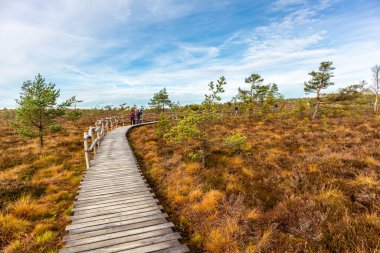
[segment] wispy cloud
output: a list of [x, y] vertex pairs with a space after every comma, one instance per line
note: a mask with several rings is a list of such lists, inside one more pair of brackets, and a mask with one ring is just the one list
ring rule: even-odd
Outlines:
[[227, 76], [226, 100], [235, 94], [238, 86], [244, 85], [244, 77], [257, 71], [269, 82], [277, 82], [285, 95], [291, 97], [303, 95], [302, 82], [308, 79], [307, 72], [317, 68], [321, 60], [333, 60], [337, 68], [335, 78], [337, 87], [370, 77], [369, 69], [380, 57], [377, 43], [380, 39], [377, 26], [380, 20], [376, 13], [380, 7], [369, 0], [364, 1], [356, 13], [351, 13], [350, 8], [355, 7], [343, 5], [340, 1], [279, 0], [271, 3], [239, 1], [176, 1], [172, 0], [156, 1], [89, 1], [59, 0], [47, 3], [43, 1], [10, 1], [4, 0], [0, 9], [0, 106], [13, 107], [22, 82], [41, 72], [50, 81], [56, 82], [61, 89], [63, 98], [74, 94], [85, 101], [84, 106], [127, 103], [146, 104], [152, 94], [165, 85], [173, 99], [188, 103], [202, 100], [208, 83], [222, 75]]
[[273, 7], [276, 9], [281, 9], [285, 7], [290, 7], [288, 6], [294, 7], [294, 6], [306, 4], [308, 2], [305, 0], [278, 0], [273, 3]]

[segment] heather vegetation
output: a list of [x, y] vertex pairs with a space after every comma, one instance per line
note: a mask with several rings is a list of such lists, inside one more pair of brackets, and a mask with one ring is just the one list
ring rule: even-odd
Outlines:
[[203, 131], [207, 139], [207, 145], [202, 144], [202, 135], [193, 114], [173, 125], [166, 136], [157, 135], [161, 130], [159, 124], [154, 128], [140, 128], [133, 130], [130, 138], [148, 177], [166, 203], [168, 212], [174, 214], [180, 227], [188, 234], [188, 240], [193, 249], [205, 249], [210, 252], [371, 252], [379, 249], [380, 217], [379, 203], [380, 185], [379, 179], [380, 157], [380, 118], [372, 116], [370, 109], [351, 111], [344, 108], [322, 108], [323, 116], [313, 121], [309, 120], [313, 113], [312, 108], [306, 108], [301, 119], [296, 102], [294, 109], [285, 109], [278, 113], [272, 112], [265, 116], [233, 115], [227, 114], [214, 121], [210, 121]]
[[283, 99], [276, 84], [265, 84], [261, 75], [254, 74], [247, 78], [248, 89], [239, 88], [238, 94], [231, 103], [218, 104], [224, 86], [228, 85], [224, 77], [209, 85], [210, 94], [206, 94], [204, 104], [182, 107], [180, 120], [174, 121], [162, 115], [155, 128], [139, 128], [132, 131], [130, 139], [147, 176], [161, 198], [165, 200], [167, 212], [172, 213], [193, 251], [222, 252], [374, 252], [380, 249], [380, 148], [380, 115], [373, 114], [374, 96], [364, 83], [348, 86], [335, 93], [323, 94], [322, 90], [334, 84], [331, 80], [334, 69], [331, 62], [322, 62], [319, 71], [310, 72], [312, 79], [305, 83], [305, 92], [316, 93], [316, 98]]
[[[332, 62], [322, 62], [319, 70], [310, 72], [311, 79], [305, 83], [305, 91], [316, 96], [307, 98], [285, 99], [281, 94], [281, 86], [266, 82], [259, 74], [253, 74], [246, 78], [231, 102], [222, 102], [222, 95], [229, 81], [223, 76], [208, 85], [209, 90], [202, 104], [181, 106], [171, 101], [165, 88], [155, 94], [150, 103], [151, 110], [160, 113], [157, 125], [133, 129], [129, 136], [144, 173], [187, 243], [194, 252], [373, 252], [380, 249], [380, 117], [378, 113], [379, 67], [373, 67], [374, 86], [364, 82], [347, 86], [334, 93], [323, 93], [324, 89], [332, 85], [333, 69]], [[83, 132], [98, 119], [106, 116], [127, 115], [130, 108], [125, 104], [88, 110], [75, 108], [80, 101], [73, 97], [61, 104], [56, 103], [59, 93], [54, 84], [47, 84], [40, 75], [33, 81], [24, 83], [17, 110], [0, 110], [0, 249], [5, 252], [56, 252], [60, 248], [77, 189], [85, 168], [83, 153]]]

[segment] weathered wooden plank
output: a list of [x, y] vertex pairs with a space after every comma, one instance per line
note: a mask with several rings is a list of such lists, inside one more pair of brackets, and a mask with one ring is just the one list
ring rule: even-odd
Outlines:
[[147, 191], [140, 192], [132, 195], [125, 195], [118, 198], [108, 198], [103, 200], [99, 200], [95, 203], [92, 201], [79, 201], [75, 202], [74, 206], [77, 207], [81, 207], [88, 206], [96, 204], [103, 204], [116, 202], [120, 202], [126, 200], [133, 199], [137, 198], [141, 196], [150, 196], [154, 197], [156, 195], [147, 190]]
[[143, 180], [143, 176], [141, 175], [135, 174], [137, 175], [132, 175], [124, 173], [116, 174], [109, 174], [105, 173], [102, 175], [98, 175], [96, 176], [92, 175], [85, 178], [82, 179], [84, 180], [80, 183], [85, 184], [91, 182], [108, 182], [111, 180], [115, 180], [119, 181], [119, 179], [127, 180], [131, 180], [132, 181], [137, 179], [142, 181]]
[[131, 190], [127, 190], [117, 193], [108, 194], [99, 196], [87, 196], [83, 197], [79, 196], [75, 198], [78, 200], [92, 200], [96, 201], [96, 199], [106, 198], [110, 198], [120, 196], [124, 196], [128, 194], [131, 194], [141, 192], [146, 192], [147, 190], [146, 188], [140, 187], [142, 188], [138, 188]]
[[96, 226], [86, 227], [74, 229], [67, 229], [67, 226], [66, 229], [68, 231], [72, 234], [88, 232], [103, 229], [115, 227], [125, 225], [137, 223], [144, 221], [146, 221], [161, 218], [166, 218], [169, 216], [165, 213], [161, 213], [159, 214], [152, 215], [150, 216], [146, 216], [134, 219], [116, 222], [105, 224], [98, 225]]
[[[105, 183], [112, 183], [112, 181], [115, 181], [115, 178], [109, 177], [111, 178], [104, 177], [103, 178], [93, 179], [86, 179], [79, 184], [83, 186], [86, 185]], [[139, 180], [143, 180], [142, 176], [138, 175], [134, 176], [122, 177], [116, 177], [118, 182], [130, 181]]]
[[119, 172], [105, 171], [92, 174], [89, 174], [84, 177], [83, 180], [86, 180], [91, 178], [94, 179], [102, 179], [106, 177], [113, 177], [122, 176], [125, 178], [141, 177], [143, 176], [139, 173], [133, 173], [129, 171], [123, 170], [122, 170]]
[[[81, 186], [79, 187], [81, 191], [82, 190], [95, 190], [104, 188], [108, 187], [108, 188], [112, 186], [112, 184], [110, 183], [103, 183], [101, 184], [93, 184]], [[128, 181], [121, 181], [119, 182], [115, 182], [114, 185], [116, 187], [124, 186], [129, 184], [132, 182]], [[135, 180], [135, 182], [138, 182], [142, 184], [147, 184], [147, 182], [145, 181]]]
[[147, 189], [147, 186], [142, 184], [138, 185], [128, 186], [113, 188], [115, 189], [104, 189], [102, 192], [100, 189], [96, 191], [92, 191], [82, 192], [81, 193], [79, 197], [94, 196], [107, 195], [115, 193], [126, 192], [124, 191], [129, 191], [137, 189]]
[[[95, 187], [91, 189], [88, 189], [86, 188], [77, 192], [78, 194], [82, 194], [91, 193], [91, 192], [96, 193], [102, 191], [104, 192], [105, 191], [116, 189], [124, 189], [132, 186], [120, 185], [115, 185], [114, 187], [110, 186], [102, 187]], [[150, 187], [145, 183], [141, 183], [138, 185], [144, 186], [148, 188]]]
[[111, 179], [105, 178], [104, 178], [101, 180], [92, 181], [90, 180], [82, 182], [80, 186], [82, 187], [80, 188], [86, 187], [90, 188], [94, 186], [108, 186], [113, 185], [113, 183], [121, 185], [123, 184], [128, 185], [126, 184], [137, 183], [146, 183], [146, 181], [141, 177], [127, 178], [120, 176], [118, 176]]
[[158, 206], [156, 202], [151, 202], [153, 203], [146, 203], [139, 205], [131, 206], [127, 206], [120, 208], [113, 209], [107, 210], [99, 210], [95, 212], [92, 212], [85, 214], [80, 215], [76, 213], [75, 216], [70, 217], [71, 220], [73, 221], [81, 219], [85, 219], [91, 217], [93, 217], [95, 220], [97, 216], [99, 216], [112, 214], [116, 214], [121, 212], [132, 211], [146, 208], [151, 207], [160, 208], [160, 206]]
[[[77, 206], [72, 209], [73, 212], [79, 211], [83, 211], [96, 208], [98, 209], [101, 208], [104, 210], [109, 209], [108, 207], [110, 207], [114, 208], [117, 206], [138, 205], [144, 203], [148, 203], [155, 202], [155, 200], [152, 196], [147, 194], [146, 196], [142, 195], [132, 199], [126, 199], [115, 201], [113, 201], [109, 203], [103, 203], [97, 204], [97, 202], [96, 201], [92, 202], [87, 202]], [[83, 205], [87, 203], [93, 203], [90, 205]], [[108, 198], [101, 198], [101, 200], [105, 200]]]
[[[92, 243], [102, 241], [106, 241], [112, 239], [139, 234], [164, 229], [171, 228], [175, 225], [174, 224], [170, 222], [166, 222], [161, 224], [144, 227], [134, 229], [126, 230], [118, 232], [105, 234], [103, 235], [87, 237], [88, 238], [78, 239], [73, 241], [69, 241], [65, 244], [69, 247], [75, 246]], [[170, 229], [170, 233], [172, 232]]]
[[102, 235], [111, 235], [111, 234], [123, 231], [128, 231], [140, 228], [144, 228], [160, 224], [166, 224], [168, 223], [166, 219], [164, 218], [159, 218], [151, 220], [145, 221], [144, 221], [137, 223], [129, 224], [121, 226], [104, 229], [76, 234], [72, 234], [70, 235], [64, 236], [62, 240], [65, 242], [67, 242], [79, 240], [86, 238], [94, 237]]
[[91, 209], [79, 210], [73, 210], [74, 213], [75, 211], [75, 215], [80, 215], [92, 213], [97, 213], [97, 212], [113, 210], [123, 208], [127, 206], [134, 206], [138, 205], [147, 204], [157, 203], [158, 201], [157, 199], [149, 200], [144, 199], [144, 200], [137, 201], [132, 203], [128, 203], [128, 205], [122, 204], [112, 204], [112, 205], [100, 208], [96, 207], [92, 207]]
[[96, 250], [103, 251], [104, 248], [109, 248], [109, 247], [114, 245], [130, 243], [136, 241], [165, 235], [173, 233], [171, 229], [170, 228], [166, 228], [164, 229], [156, 230], [138, 234], [111, 239], [109, 239], [105, 241], [96, 242], [92, 243], [86, 243], [81, 245], [75, 246], [70, 246], [66, 249], [61, 251], [63, 253], [79, 252], [92, 250]]
[[140, 214], [145, 213], [145, 214], [152, 211], [160, 211], [164, 208], [161, 206], [153, 206], [151, 207], [129, 211], [122, 212], [110, 214], [103, 215], [93, 216], [87, 218], [83, 218], [78, 220], [73, 220], [71, 224], [77, 224], [93, 222], [95, 221], [108, 219], [113, 218], [119, 218], [125, 216], [131, 217], [129, 216], [131, 215]]
[[78, 193], [93, 192], [94, 192], [102, 190], [108, 190], [116, 188], [130, 188], [134, 186], [142, 186], [149, 187], [147, 183], [145, 181], [135, 180], [136, 181], [126, 182], [118, 182], [113, 184], [109, 183], [109, 184], [98, 185], [88, 186], [84, 188], [83, 187], [77, 191]]
[[134, 252], [138, 253], [151, 252], [176, 246], [180, 245], [177, 239], [181, 236], [177, 233], [172, 233], [170, 234], [162, 235], [155, 237], [140, 240], [136, 241], [119, 244], [101, 248], [101, 253], [120, 252], [130, 252], [128, 253]]
[[126, 215], [121, 215], [116, 217], [106, 218], [100, 220], [96, 220], [87, 222], [83, 222], [71, 223], [73, 224], [67, 226], [66, 229], [68, 230], [72, 230], [80, 228], [95, 226], [105, 224], [110, 224], [112, 223], [125, 221], [132, 220], [138, 218], [154, 215], [158, 214], [162, 214], [161, 210], [159, 209], [155, 209], [157, 210], [154, 210], [138, 213]]
[[[95, 188], [106, 187], [112, 185], [112, 180], [110, 181], [105, 181], [86, 183], [81, 185], [80, 188], [83, 189], [84, 187], [87, 188]], [[113, 181], [115, 184], [116, 185], [127, 185], [134, 182], [135, 183], [145, 183], [147, 182], [138, 178], [136, 178], [132, 180], [122, 179], [113, 180]]]

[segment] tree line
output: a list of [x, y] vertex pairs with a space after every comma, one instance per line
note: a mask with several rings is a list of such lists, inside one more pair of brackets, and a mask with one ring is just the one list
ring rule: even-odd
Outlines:
[[[44, 142], [43, 137], [48, 129], [54, 125], [57, 118], [67, 113], [67, 108], [83, 101], [79, 100], [74, 96], [59, 104], [56, 102], [60, 95], [60, 90], [56, 88], [55, 83], [47, 83], [39, 73], [33, 81], [29, 80], [23, 83], [19, 99], [17, 99], [16, 118], [11, 124], [16, 130], [21, 135], [29, 137], [38, 137], [39, 141], [39, 145], [42, 149]], [[374, 94], [373, 110], [374, 114], [378, 112], [380, 85], [379, 79], [380, 69], [380, 65], [375, 65], [372, 69], [373, 79], [374, 85], [369, 88], [364, 81], [359, 84], [350, 85], [347, 87], [340, 89], [337, 93], [323, 94], [322, 91], [333, 85], [334, 69], [332, 61], [320, 62], [318, 70], [309, 72], [310, 79], [304, 83], [304, 90], [306, 94], [316, 94], [314, 101], [314, 111], [311, 119], [316, 119], [321, 104], [333, 101], [340, 101], [351, 100], [363, 94], [367, 95]], [[276, 103], [284, 98], [279, 91], [278, 85], [274, 83], [265, 84], [263, 79], [260, 74], [255, 73], [245, 78], [245, 83], [249, 86], [244, 88], [239, 87], [237, 95], [232, 98], [232, 102], [236, 103], [239, 102], [248, 112], [252, 114], [254, 108], [259, 108], [262, 112], [266, 112]], [[201, 106], [209, 111], [201, 114], [209, 120], [213, 119], [215, 115], [210, 115], [215, 111], [215, 107], [221, 100], [221, 94], [225, 92], [224, 88], [227, 82], [224, 76], [221, 76], [215, 83], [212, 81], [208, 84], [209, 94], [206, 94]], [[170, 100], [166, 88], [162, 88], [159, 92], [155, 93], [149, 103], [150, 107], [161, 111], [165, 111], [165, 107], [179, 107], [179, 103], [174, 103]], [[190, 114], [187, 127], [203, 122], [202, 118], [196, 117]], [[80, 113], [75, 110], [68, 113], [69, 117], [76, 118], [80, 117]], [[191, 131], [187, 131], [195, 136], [198, 134], [202, 135], [202, 131], [198, 133]], [[128, 108], [126, 104], [122, 104], [120, 108], [124, 110]], [[108, 109], [113, 109], [110, 105]], [[207, 129], [204, 125], [202, 129]], [[208, 145], [203, 143], [204, 146]]]

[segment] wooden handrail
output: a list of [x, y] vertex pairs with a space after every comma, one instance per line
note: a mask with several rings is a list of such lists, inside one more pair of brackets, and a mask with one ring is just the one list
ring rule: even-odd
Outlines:
[[[84, 148], [85, 154], [86, 168], [89, 169], [91, 164], [90, 153], [91, 151], [95, 155], [100, 144], [103, 139], [109, 131], [120, 126], [125, 126], [125, 124], [129, 122], [129, 115], [123, 115], [121, 116], [117, 116], [105, 117], [100, 119], [95, 122], [95, 126], [90, 126], [87, 132], [84, 132]], [[136, 125], [143, 125], [146, 123], [151, 123], [156, 122], [158, 118], [158, 114], [153, 113], [149, 113], [142, 116], [142, 122], [145, 122]], [[148, 115], [152, 117], [145, 118], [145, 115]], [[88, 141], [91, 139], [91, 142]]]

